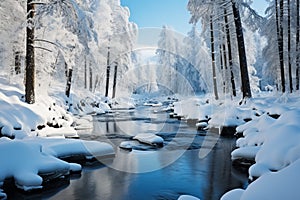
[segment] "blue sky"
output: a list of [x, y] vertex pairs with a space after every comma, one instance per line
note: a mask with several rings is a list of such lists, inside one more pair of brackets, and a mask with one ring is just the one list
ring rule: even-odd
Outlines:
[[[164, 25], [167, 25], [171, 27], [175, 30], [181, 33], [185, 34], [190, 31], [191, 27], [189, 24], [190, 15], [186, 8], [188, 0], [121, 0], [121, 4], [130, 8], [131, 14], [130, 20], [136, 23], [140, 28], [151, 27], [156, 27], [160, 28]], [[264, 0], [253, 0], [253, 6], [258, 12], [263, 13], [264, 10], [267, 4]]]

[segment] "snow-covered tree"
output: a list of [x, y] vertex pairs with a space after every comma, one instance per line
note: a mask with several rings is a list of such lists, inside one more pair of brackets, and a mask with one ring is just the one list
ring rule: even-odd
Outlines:
[[205, 91], [209, 91], [212, 86], [210, 83], [211, 79], [210, 75], [210, 71], [208, 67], [210, 65], [209, 52], [203, 37], [202, 37], [200, 33], [197, 29], [198, 29], [197, 25], [194, 25], [191, 30], [188, 34], [186, 38], [184, 38], [183, 46], [184, 50], [184, 56], [185, 60], [189, 62], [188, 66], [184, 66], [182, 63], [183, 72], [181, 73], [192, 83], [193, 87], [196, 92]]
[[[298, 64], [299, 60], [297, 58], [299, 54], [299, 37], [297, 37], [297, 33], [299, 35], [298, 21], [299, 17], [299, 10], [297, 6], [299, 5], [299, 1], [275, 0], [269, 0], [269, 6], [266, 11], [267, 15], [267, 21], [265, 25], [262, 29], [262, 33], [268, 39], [268, 44], [264, 50], [264, 56], [267, 60], [264, 72], [265, 71], [267, 75], [272, 75], [268, 78], [272, 79], [270, 81], [277, 85], [278, 89], [284, 92], [288, 91], [292, 93], [295, 88], [297, 89], [297, 80], [298, 68]], [[274, 36], [274, 32], [277, 33], [275, 38]], [[294, 84], [296, 80], [296, 87], [294, 87]]]
[[[221, 56], [218, 62], [220, 62], [221, 68], [227, 68], [224, 64], [229, 65], [229, 70], [233, 73], [230, 73], [230, 80], [232, 88], [233, 94], [234, 96], [235, 94], [236, 83], [234, 81], [234, 70], [232, 58], [233, 58], [233, 49], [237, 51], [239, 59], [239, 65], [241, 81], [241, 89], [243, 94], [243, 98], [247, 97], [251, 97], [250, 83], [249, 80], [247, 58], [246, 54], [243, 29], [241, 19], [240, 11], [242, 3], [247, 6], [249, 2], [245, 1], [225, 0], [212, 1], [208, 0], [204, 0], [200, 1], [190, 0], [188, 4], [188, 9], [192, 16], [190, 22], [195, 23], [201, 22], [203, 27], [204, 32], [209, 30], [212, 46], [211, 44], [212, 60], [213, 69], [216, 64], [217, 60], [216, 56]], [[215, 26], [218, 31], [216, 32], [212, 31]], [[216, 75], [214, 72], [212, 78], [215, 79]], [[233, 43], [237, 44], [235, 48], [233, 48]], [[218, 55], [216, 51], [220, 49], [220, 53]], [[216, 88], [215, 91], [216, 98], [217, 97]], [[223, 45], [221, 44], [227, 44], [227, 47]], [[226, 54], [222, 53], [227, 50]], [[222, 34], [226, 36], [221, 37]], [[235, 42], [233, 39], [235, 36]], [[230, 17], [231, 20], [227, 19]], [[223, 59], [226, 58], [226, 61]], [[216, 82], [215, 85], [217, 87]]]
[[0, 44], [0, 64], [1, 74], [9, 77], [11, 81], [15, 80], [15, 77], [11, 77], [16, 74], [15, 67], [15, 58], [18, 57], [20, 58], [19, 63], [21, 66], [21, 72], [24, 72], [23, 65], [24, 67], [25, 45], [25, 38], [26, 16], [26, 5], [19, 0], [17, 1], [0, 1], [0, 30], [1, 28], [0, 35], [1, 39]]
[[174, 31], [166, 26], [163, 26], [158, 43], [158, 48], [156, 52], [158, 56], [158, 61], [160, 65], [161, 69], [158, 70], [160, 70], [158, 79], [160, 83], [166, 86], [174, 91], [175, 86], [176, 82], [174, 81], [174, 77], [177, 72], [173, 69], [177, 61], [177, 47], [178, 43], [174, 35]]
[[[122, 72], [126, 71], [131, 64], [131, 57], [130, 53], [136, 33], [136, 25], [129, 21], [129, 13], [128, 9], [121, 6], [120, 1], [100, 0], [59, 0], [37, 1], [29, 3], [35, 10], [35, 12], [29, 12], [34, 16], [27, 15], [30, 19], [27, 22], [33, 22], [31, 26], [27, 26], [26, 20], [26, 5], [27, 1], [18, 0], [13, 2], [3, 1], [0, 2], [1, 27], [1, 36], [8, 40], [1, 40], [0, 48], [1, 52], [1, 68], [5, 68], [1, 73], [11, 73], [14, 64], [17, 63], [18, 74], [22, 65], [22, 57], [25, 57], [25, 27], [31, 27], [34, 32], [34, 38], [30, 40], [34, 45], [29, 44], [33, 49], [35, 56], [34, 60], [36, 68], [37, 79], [36, 81], [37, 89], [42, 88], [39, 92], [43, 92], [47, 93], [47, 87], [57, 85], [64, 86], [68, 80], [71, 84], [73, 89], [88, 89], [92, 91], [99, 91], [103, 92], [107, 57], [108, 40], [112, 37], [111, 48], [114, 49], [112, 62], [118, 61], [119, 65], [119, 69], [118, 77], [120, 77]], [[72, 69], [72, 77], [66, 77]], [[19, 78], [19, 82], [23, 81], [23, 78]], [[33, 64], [33, 62], [27, 59], [29, 63]]]

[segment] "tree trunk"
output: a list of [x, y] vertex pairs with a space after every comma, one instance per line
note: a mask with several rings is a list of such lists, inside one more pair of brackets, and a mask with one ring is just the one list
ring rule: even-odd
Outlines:
[[116, 91], [117, 77], [118, 64], [119, 63], [115, 62], [114, 74], [113, 87], [112, 99], [114, 99], [116, 95]]
[[227, 70], [226, 61], [227, 63], [226, 58], [226, 53], [223, 48], [224, 45], [220, 45], [219, 47], [220, 55], [220, 63], [221, 69], [223, 72], [223, 93], [226, 94], [226, 68]]
[[107, 63], [106, 78], [106, 86], [105, 97], [108, 97], [109, 86], [110, 72], [110, 47], [108, 47]]
[[87, 89], [87, 64], [86, 55], [85, 57], [84, 70], [84, 89]]
[[16, 75], [21, 74], [21, 52], [19, 51], [17, 51], [13, 54], [15, 54], [15, 68], [14, 70]]
[[216, 62], [215, 58], [214, 41], [214, 33], [213, 20], [211, 15], [210, 18], [210, 24], [211, 40], [211, 48], [212, 64], [213, 79], [213, 83], [215, 99], [217, 100], [219, 99], [218, 94], [216, 73]]
[[247, 59], [246, 54], [244, 40], [242, 25], [239, 10], [234, 0], [231, 0], [234, 18], [235, 25], [237, 38], [238, 47], [240, 66], [241, 80], [242, 84], [242, 88], [243, 98], [250, 98], [252, 97], [251, 92], [249, 78], [247, 63]]
[[283, 43], [283, 28], [282, 24], [283, 16], [283, 0], [279, 0], [280, 6], [278, 10], [278, 0], [275, 0], [276, 16], [277, 33], [278, 41], [279, 61], [280, 65], [281, 83], [281, 87], [283, 94], [286, 90], [285, 89], [285, 79], [284, 60]]
[[93, 89], [93, 72], [91, 66], [89, 69], [89, 89], [92, 93]]
[[99, 75], [97, 73], [95, 82], [94, 86], [94, 88], [93, 92], [95, 93], [97, 87], [100, 81], [99, 79]]
[[292, 69], [291, 52], [291, 14], [290, 1], [286, 1], [288, 2], [287, 5], [288, 9], [287, 7], [288, 13], [288, 63], [289, 79], [289, 85], [290, 93], [294, 92], [293, 91], [293, 86], [292, 73]]
[[72, 76], [73, 70], [71, 69], [68, 70], [67, 80], [66, 89], [65, 93], [68, 98], [70, 97], [71, 86], [72, 80]]
[[234, 77], [233, 68], [233, 62], [232, 51], [231, 42], [230, 31], [228, 19], [227, 12], [226, 8], [224, 8], [224, 16], [225, 24], [226, 38], [227, 42], [228, 56], [228, 60], [230, 73], [230, 77], [232, 90], [232, 94], [235, 98], [236, 94], [236, 89]]
[[300, 82], [299, 84], [300, 78], [299, 79], [300, 68], [300, 54], [299, 56], [300, 50], [299, 52], [300, 45], [299, 47], [300, 43], [300, 18], [299, 14], [300, 6], [299, 0], [296, 0], [296, 24], [297, 22], [296, 28], [297, 26], [296, 31], [296, 90], [299, 90], [299, 86]]
[[35, 12], [35, 8], [34, 5], [33, 0], [28, 0], [27, 3], [27, 22], [28, 24], [26, 30], [26, 62], [25, 83], [25, 100], [28, 104], [32, 104], [35, 103], [35, 64], [34, 43], [34, 25], [33, 20]]

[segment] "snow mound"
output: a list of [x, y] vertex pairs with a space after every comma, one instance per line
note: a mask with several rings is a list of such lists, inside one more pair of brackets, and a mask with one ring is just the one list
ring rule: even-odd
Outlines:
[[282, 170], [278, 172], [270, 172], [263, 175], [251, 184], [250, 184], [246, 190], [237, 189], [229, 192], [224, 195], [221, 200], [266, 200], [286, 199], [293, 200], [298, 200], [300, 196], [300, 192], [298, 182], [299, 184], [300, 176], [299, 170], [300, 168], [300, 160], [297, 161]]
[[135, 108], [135, 104], [133, 99], [132, 98], [118, 97], [120, 98], [112, 99], [110, 103], [112, 109], [119, 110], [130, 110]]
[[200, 200], [200, 199], [190, 195], [182, 195], [177, 199], [180, 200]]
[[199, 104], [200, 106], [201, 102], [199, 98], [189, 98], [191, 99], [186, 99], [178, 102], [174, 102], [174, 113], [175, 113], [179, 116], [185, 117], [187, 119], [197, 119], [201, 118], [201, 113], [199, 109]]
[[146, 106], [157, 107], [161, 107], [163, 104], [161, 102], [155, 101], [149, 101], [147, 102], [146, 102], [142, 105]]
[[[0, 115], [0, 122], [1, 134], [9, 137], [13, 137], [18, 136], [22, 138], [23, 137], [32, 130], [36, 130], [37, 126], [41, 124], [45, 124], [46, 122], [45, 118], [33, 111], [35, 106], [26, 104], [20, 100], [21, 96], [16, 96], [22, 93], [15, 87], [13, 91], [12, 89], [8, 95], [6, 90], [0, 90], [0, 108], [1, 106]], [[23, 130], [22, 134], [16, 134], [18, 133], [22, 133], [18, 130]]]
[[86, 115], [82, 116], [74, 116], [74, 122], [73, 126], [75, 127], [75, 130], [80, 130], [93, 129], [93, 117], [90, 115]]
[[11, 140], [4, 138], [0, 138], [0, 158], [1, 162], [0, 169], [0, 182], [2, 182], [7, 178], [14, 178], [16, 186], [26, 191], [34, 189], [42, 188], [42, 184], [43, 180], [41, 176], [48, 173], [55, 172], [63, 175], [67, 174], [70, 170], [70, 164], [58, 159], [53, 156], [46, 154], [42, 152], [42, 146], [38, 144], [28, 144], [22, 141], [16, 140]]
[[133, 146], [132, 141], [124, 141], [120, 143], [119, 147], [123, 149], [130, 150], [132, 150]]
[[232, 190], [228, 192], [221, 197], [221, 200], [241, 200], [241, 197], [244, 192], [244, 190], [242, 189], [236, 189]]
[[148, 133], [144, 133], [136, 135], [133, 139], [138, 140], [140, 142], [156, 146], [163, 146], [163, 142], [164, 142], [163, 138], [160, 137], [154, 134]]
[[[1, 109], [0, 114], [0, 135], [6, 136], [12, 138], [16, 138], [20, 139], [24, 138], [28, 136], [50, 136], [52, 135], [57, 136], [59, 130], [65, 134], [60, 134], [61, 138], [64, 135], [72, 137], [78, 137], [77, 133], [71, 126], [73, 122], [72, 116], [65, 111], [63, 107], [59, 106], [56, 101], [48, 96], [42, 97], [37, 98], [36, 103], [32, 105], [28, 104], [23, 101], [24, 96], [22, 91], [16, 87], [4, 85], [3, 83], [0, 83], [0, 105]], [[44, 128], [48, 128], [47, 130]]]
[[235, 150], [231, 153], [231, 157], [233, 161], [234, 160], [242, 158], [253, 160], [255, 160], [255, 157], [257, 153], [260, 149], [260, 147], [258, 146], [248, 146], [250, 147], [240, 148], [239, 148]]
[[102, 142], [94, 141], [87, 141], [75, 139], [70, 139], [50, 138], [29, 138], [25, 140], [23, 140], [31, 144], [41, 144], [43, 149], [43, 152], [50, 155], [60, 158], [68, 157], [76, 155], [83, 155], [87, 158], [93, 157], [98, 158], [103, 158], [110, 157], [114, 156], [115, 153], [113, 148], [110, 144]]
[[45, 138], [37, 138], [29, 137], [22, 140], [11, 140], [7, 138], [0, 138], [0, 158], [1, 162], [0, 169], [0, 184], [7, 178], [14, 178], [16, 186], [26, 191], [29, 190], [42, 188], [43, 175], [51, 174], [55, 173], [55, 177], [59, 177], [70, 173], [71, 172], [81, 171], [81, 165], [66, 162], [59, 159], [67, 158], [78, 155], [84, 155], [88, 159], [93, 158], [102, 159], [114, 156], [114, 150], [112, 146], [106, 143], [93, 141], [86, 141], [71, 139]]
[[[237, 146], [240, 147], [232, 152], [232, 160], [243, 157], [246, 158], [251, 158], [255, 157], [256, 164], [249, 169], [250, 176], [256, 177], [262, 175], [262, 172], [277, 171], [286, 167], [300, 158], [300, 143], [299, 145], [300, 137], [300, 126], [299, 122], [300, 116], [300, 109], [294, 109], [284, 113], [276, 120], [270, 117], [266, 113], [259, 118], [237, 128], [238, 131], [243, 131], [244, 138], [237, 139]], [[262, 166], [264, 166], [262, 171]]]
[[[271, 117], [269, 112], [261, 115], [261, 116], [237, 128], [237, 132], [242, 132], [244, 137], [237, 140], [237, 149], [232, 152], [232, 159], [245, 158], [255, 159], [255, 163], [249, 169], [249, 175], [251, 179], [257, 178], [257, 180], [250, 184], [245, 191], [235, 190], [225, 194], [222, 198], [222, 200], [231, 199], [235, 200], [238, 199], [246, 200], [255, 199], [262, 199], [266, 200], [271, 199], [300, 199], [300, 194], [299, 190], [296, 186], [299, 180], [300, 156], [300, 126], [299, 122], [300, 118], [300, 110], [296, 104], [285, 104], [280, 107], [280, 105], [275, 105], [275, 109], [272, 113], [278, 114], [275, 118]], [[271, 113], [272, 109], [268, 109]], [[295, 100], [289, 100], [292, 102]]]

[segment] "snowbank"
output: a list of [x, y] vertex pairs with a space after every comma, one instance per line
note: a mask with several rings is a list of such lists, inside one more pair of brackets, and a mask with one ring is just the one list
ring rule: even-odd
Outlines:
[[300, 109], [293, 109], [295, 110], [287, 111], [284, 113], [276, 120], [267, 115], [263, 115], [258, 119], [247, 123], [237, 128], [237, 130], [243, 132], [244, 137], [237, 140], [237, 146], [240, 147], [232, 152], [232, 159], [245, 158], [255, 158], [256, 164], [251, 167], [249, 171], [251, 176], [257, 177], [263, 175], [258, 172], [266, 171], [261, 169], [266, 167], [271, 171], [281, 170], [296, 160], [300, 158], [300, 126], [299, 122], [300, 118]]
[[0, 84], [0, 88], [6, 88], [5, 90], [3, 89], [0, 90], [0, 108], [1, 106], [0, 115], [0, 122], [1, 134], [6, 136], [13, 137], [25, 137], [27, 133], [31, 132], [31, 130], [36, 130], [38, 125], [46, 124], [46, 118], [41, 116], [34, 111], [34, 106], [32, 106], [22, 102], [20, 99], [22, 97], [22, 93], [19, 89], [11, 87], [4, 87]]
[[[0, 182], [2, 182], [7, 178], [14, 178], [16, 186], [26, 191], [34, 189], [42, 188], [42, 184], [43, 180], [42, 175], [51, 173], [55, 172], [62, 176], [70, 172], [71, 168], [71, 164], [65, 162], [43, 152], [42, 151], [42, 146], [37, 144], [36, 145], [28, 144], [25, 142], [17, 140], [12, 140], [4, 138], [0, 138], [0, 158], [1, 162], [0, 169]], [[75, 168], [81, 170], [80, 165]]]
[[[210, 113], [211, 107], [208, 106], [210, 105], [205, 105], [205, 103], [199, 98], [195, 97], [193, 98], [189, 98], [178, 102], [174, 102], [174, 113], [175, 113], [179, 116], [183, 117], [187, 119], [207, 119], [207, 116], [210, 116], [211, 112]], [[205, 106], [200, 107], [200, 105], [204, 105]], [[203, 108], [202, 109], [202, 110], [199, 109]]]
[[59, 177], [68, 174], [73, 171], [81, 171], [81, 166], [77, 164], [68, 163], [59, 159], [60, 158], [66, 158], [78, 155], [83, 155], [88, 159], [93, 157], [99, 159], [114, 156], [114, 150], [112, 146], [106, 143], [91, 141], [74, 140], [70, 139], [36, 138], [29, 138], [21, 140], [13, 140], [6, 138], [0, 138], [0, 158], [1, 162], [0, 169], [0, 183], [4, 181], [7, 178], [14, 178], [16, 186], [26, 191], [29, 190], [42, 188], [43, 175], [51, 174], [55, 174], [55, 177]]
[[121, 98], [113, 99], [111, 105], [112, 108], [115, 109], [133, 109], [135, 108], [135, 104], [133, 99], [131, 98], [127, 98], [123, 97]]
[[[67, 111], [72, 105], [65, 105], [66, 101], [65, 97], [49, 97], [48, 95], [38, 96], [35, 104], [31, 105], [24, 102], [24, 98], [23, 91], [15, 87], [0, 82], [0, 164], [0, 187], [2, 187], [4, 180], [8, 178], [13, 178], [17, 187], [25, 191], [42, 188], [42, 183], [49, 179], [61, 177], [73, 172], [81, 171], [81, 165], [64, 161], [61, 159], [80, 157], [84, 156], [85, 159], [104, 159], [114, 156], [114, 150], [112, 146], [107, 143], [69, 139], [64, 139], [67, 137], [73, 137], [78, 138], [77, 133], [73, 126], [75, 124], [72, 115]], [[88, 98], [80, 102], [80, 113], [86, 114], [92, 110], [102, 113], [110, 110], [107, 104], [101, 102], [96, 105], [92, 104], [95, 100]], [[82, 120], [77, 119], [77, 124], [81, 125], [91, 123], [91, 118], [86, 118]], [[0, 188], [0, 199], [7, 197]]]
[[[75, 129], [70, 126], [73, 122], [72, 116], [65, 111], [62, 107], [58, 106], [54, 100], [49, 97], [39, 98], [35, 104], [31, 105], [27, 104], [23, 100], [24, 95], [23, 95], [21, 90], [15, 87], [11, 87], [0, 83], [0, 105], [1, 109], [0, 114], [0, 133], [5, 136], [12, 138], [24, 138], [28, 136], [51, 136], [51, 134], [57, 136], [57, 129], [61, 128], [60, 132], [64, 132], [66, 136], [74, 137], [78, 137], [77, 133], [73, 130]], [[43, 130], [44, 128], [48, 128], [47, 130]]]
[[237, 189], [229, 192], [224, 195], [220, 200], [254, 200], [252, 199], [259, 200], [274, 200], [278, 199], [279, 200], [283, 199], [294, 200], [298, 200], [300, 197], [300, 192], [298, 182], [299, 184], [300, 176], [299, 170], [300, 168], [300, 160], [298, 160], [282, 170], [278, 172], [269, 172], [264, 174], [258, 179], [248, 186], [247, 190]]
[[28, 138], [24, 140], [23, 141], [29, 144], [42, 145], [42, 151], [47, 154], [60, 158], [68, 157], [76, 155], [82, 155], [86, 157], [87, 158], [93, 157], [100, 158], [110, 157], [114, 156], [114, 150], [112, 146], [110, 144], [102, 142], [94, 141], [87, 141], [75, 139], [69, 139], [49, 138]]
[[227, 193], [222, 197], [222, 200], [231, 199], [231, 200], [240, 199], [244, 200], [251, 199], [300, 199], [300, 193], [296, 186], [300, 177], [298, 172], [300, 167], [300, 126], [299, 122], [300, 118], [300, 110], [298, 107], [299, 97], [293, 97], [279, 106], [275, 100], [274, 111], [268, 105], [267, 101], [264, 109], [262, 103], [260, 108], [264, 114], [249, 122], [238, 127], [237, 131], [243, 134], [243, 138], [238, 139], [236, 143], [238, 148], [232, 152], [232, 160], [243, 158], [255, 160], [255, 163], [249, 169], [250, 179], [258, 178], [257, 180], [250, 184], [246, 190], [234, 190]]

